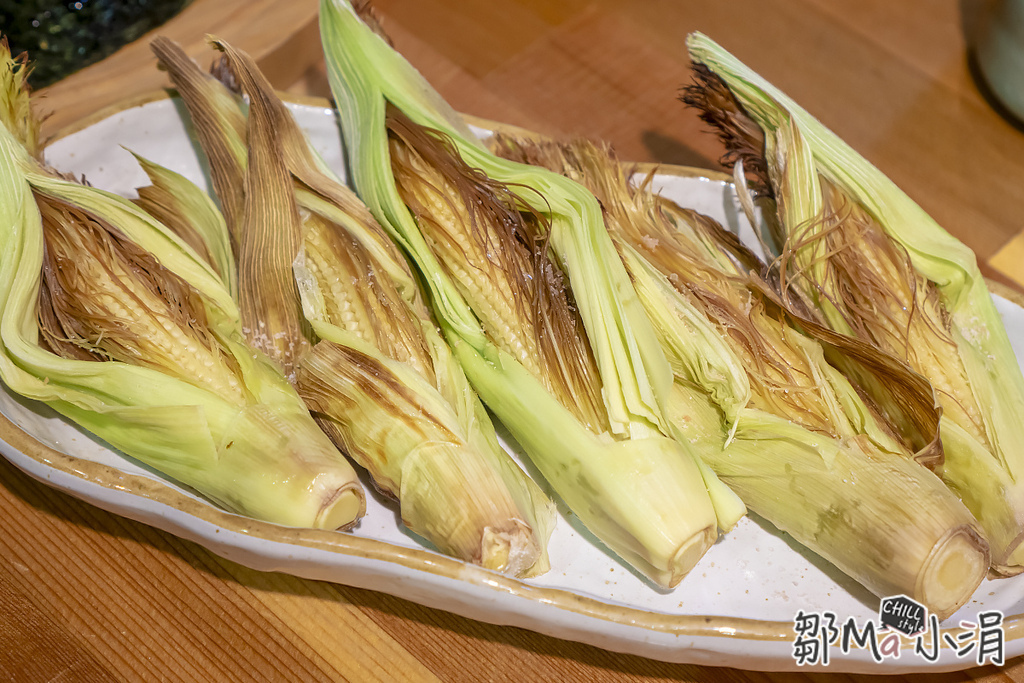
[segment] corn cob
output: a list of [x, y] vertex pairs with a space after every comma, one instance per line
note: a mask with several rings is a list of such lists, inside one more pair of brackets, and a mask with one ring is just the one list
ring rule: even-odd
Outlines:
[[907, 363], [931, 382], [943, 411], [940, 427], [946, 460], [939, 473], [980, 521], [992, 546], [993, 569], [1010, 575], [1024, 570], [1024, 420], [1024, 378], [971, 251], [945, 231], [879, 171], [788, 98], [703, 35], [695, 34], [688, 42], [701, 82], [688, 90], [688, 100], [703, 109], [705, 118], [717, 126], [737, 156], [759, 171], [755, 186], [775, 210], [771, 222], [778, 251], [777, 266], [784, 296], [808, 299], [820, 310], [820, 321], [838, 332], [869, 342]]
[[[355, 187], [380, 222], [410, 254], [428, 287], [435, 314], [471, 382], [567, 505], [598, 538], [658, 585], [672, 587], [692, 568], [717, 535], [716, 527], [729, 529], [743, 513], [742, 503], [681, 444], [669, 438], [661, 404], [671, 387], [671, 371], [601, 222], [600, 209], [592, 195], [566, 179], [496, 158], [478, 143], [463, 122], [417, 72], [361, 21], [347, 2], [325, 1], [321, 6], [321, 28], [332, 91], [338, 104]], [[580, 330], [576, 339], [559, 337], [560, 331]]]
[[[363, 497], [354, 472], [312, 420], [296, 394], [273, 364], [242, 341], [237, 308], [216, 273], [167, 228], [124, 198], [59, 178], [40, 166], [20, 143], [20, 129], [0, 128], [0, 220], [5, 253], [0, 260], [0, 376], [14, 392], [45, 403], [115, 447], [196, 490], [230, 510], [280, 524], [332, 528], [351, 525], [363, 511]], [[1, 110], [28, 96], [7, 78]], [[0, 73], [14, 68], [8, 54], [0, 54]]]
[[[553, 526], [553, 505], [501, 449], [489, 419], [432, 322], [408, 265], [363, 205], [325, 168], [251, 59], [220, 41], [213, 44], [225, 52], [224, 68], [232, 74], [250, 100], [247, 132], [249, 160], [242, 164], [251, 176], [259, 171], [254, 156], [278, 157], [288, 175], [262, 179], [296, 206], [298, 222], [248, 221], [258, 187], [251, 182], [245, 186], [243, 201], [247, 218], [235, 239], [243, 250], [253, 233], [290, 230], [302, 247], [276, 247], [288, 253], [298, 291], [289, 305], [299, 306], [316, 335], [296, 366], [295, 385], [320, 424], [335, 443], [368, 470], [376, 487], [399, 503], [403, 523], [445, 553], [516, 576], [533, 576], [549, 569], [546, 544]], [[167, 40], [154, 46], [178, 81], [200, 80], [179, 71], [196, 68]], [[191, 93], [185, 95], [189, 110], [210, 116], [211, 104]], [[200, 139], [232, 133], [232, 127], [210, 127]], [[252, 261], [258, 264], [266, 243], [256, 243]], [[220, 141], [220, 148], [236, 148], [238, 141]]]
[[[826, 363], [823, 345], [793, 328], [755, 273], [760, 271], [756, 257], [711, 219], [668, 202], [650, 192], [651, 175], [639, 187], [630, 183], [610, 152], [585, 141], [559, 144], [497, 136], [491, 145], [506, 157], [551, 168], [585, 184], [601, 202], [608, 227], [673, 366], [676, 382], [667, 413], [679, 432], [750, 508], [882, 596], [903, 593], [913, 596], [944, 618], [963, 605], [980, 582], [987, 568], [987, 549], [968, 510], [933, 475], [913, 462], [902, 445], [841, 374]], [[932, 404], [930, 391], [917, 400], [927, 409]]]

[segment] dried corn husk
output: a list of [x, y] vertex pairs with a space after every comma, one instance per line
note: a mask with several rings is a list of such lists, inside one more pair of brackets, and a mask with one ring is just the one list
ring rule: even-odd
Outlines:
[[221, 278], [232, 297], [237, 300], [237, 274], [234, 258], [223, 215], [209, 196], [185, 177], [133, 153], [136, 159], [149, 178], [152, 185], [138, 188], [139, 198], [134, 202], [175, 233], [205, 261], [210, 264]]

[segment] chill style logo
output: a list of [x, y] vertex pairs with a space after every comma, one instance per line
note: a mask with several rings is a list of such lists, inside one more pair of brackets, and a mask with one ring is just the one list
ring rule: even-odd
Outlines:
[[906, 635], [912, 636], [925, 630], [926, 610], [921, 604], [905, 596], [901, 595], [883, 599], [880, 605], [879, 616], [882, 627], [888, 627]]
[[1004, 662], [1004, 644], [1003, 613], [995, 610], [977, 613], [976, 621], [960, 621], [957, 628], [940, 629], [938, 618], [919, 603], [904, 595], [885, 597], [880, 603], [878, 620], [859, 624], [854, 616], [840, 623], [835, 613], [829, 611], [811, 612], [798, 611], [794, 619], [793, 656], [799, 666], [828, 665], [833, 657], [833, 647], [842, 655], [848, 655], [855, 649], [866, 650], [877, 664], [903, 656], [914, 656], [928, 662], [937, 662], [944, 647], [954, 653], [957, 659], [973, 658], [978, 665], [989, 663], [1001, 666]]

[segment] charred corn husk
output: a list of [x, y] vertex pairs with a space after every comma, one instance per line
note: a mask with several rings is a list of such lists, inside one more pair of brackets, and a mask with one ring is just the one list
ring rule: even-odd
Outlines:
[[[298, 222], [245, 223], [235, 239], [243, 249], [255, 229], [291, 230], [299, 245], [289, 258], [298, 290], [292, 305], [300, 305], [315, 334], [311, 348], [296, 363], [296, 387], [324, 430], [336, 444], [368, 470], [377, 488], [399, 502], [403, 524], [447, 554], [516, 576], [533, 576], [548, 570], [547, 541], [554, 524], [554, 506], [500, 447], [488, 416], [429, 315], [420, 290], [404, 258], [361, 202], [324, 167], [294, 120], [248, 56], [221, 42], [213, 43], [227, 55], [225, 65], [249, 99], [247, 170], [257, 172], [258, 156], [277, 156], [288, 175], [262, 178], [262, 188], [275, 183], [274, 193], [287, 192], [297, 209]], [[199, 80], [179, 71], [198, 67], [176, 57], [177, 47], [163, 40], [158, 51], [177, 81]], [[189, 112], [202, 112], [214, 105], [193, 93], [184, 94]], [[243, 206], [249, 207], [258, 189], [251, 182], [244, 187]], [[222, 128], [205, 131], [199, 139], [238, 132]], [[232, 149], [238, 142], [225, 141], [219, 146]]]
[[670, 438], [661, 405], [671, 387], [671, 371], [602, 224], [599, 205], [583, 188], [557, 175], [499, 159], [485, 150], [458, 116], [406, 61], [360, 20], [348, 3], [329, 0], [321, 4], [321, 29], [331, 86], [338, 106], [356, 189], [380, 222], [408, 252], [426, 283], [436, 316], [471, 382], [565, 503], [600, 540], [660, 586], [673, 586], [687, 573], [715, 539], [717, 527], [730, 528], [744, 511], [739, 500], [684, 447]]
[[[608, 227], [673, 367], [676, 385], [666, 413], [682, 438], [689, 440], [704, 460], [753, 510], [881, 596], [907, 593], [944, 618], [967, 601], [988, 570], [987, 548], [969, 511], [935, 476], [912, 460], [909, 453], [846, 379], [826, 362], [823, 344], [795, 329], [751, 268], [760, 273], [756, 257], [712, 220], [667, 202], [650, 192], [649, 182], [634, 186], [609, 152], [583, 140], [564, 145], [499, 137], [494, 145], [503, 155], [563, 172], [588, 187], [602, 203]], [[923, 431], [934, 436], [937, 419], [927, 385], [917, 404], [934, 415]]]
[[688, 43], [702, 81], [689, 90], [688, 100], [703, 109], [705, 118], [718, 126], [729, 146], [749, 168], [756, 168], [755, 186], [773, 207], [778, 272], [784, 297], [802, 297], [816, 304], [822, 322], [837, 331], [871, 343], [907, 363], [931, 382], [943, 411], [940, 427], [945, 454], [941, 475], [979, 520], [991, 544], [993, 569], [1009, 575], [1024, 570], [1024, 419], [1024, 377], [971, 250], [951, 236], [878, 170], [796, 104], [706, 37], [695, 33]]
[[[280, 524], [334, 529], [352, 524], [363, 511], [363, 496], [353, 470], [311, 419], [301, 400], [274, 365], [243, 342], [237, 308], [217, 274], [167, 228], [125, 199], [53, 176], [39, 165], [5, 126], [0, 129], [0, 240], [5, 246], [0, 262], [0, 375], [12, 391], [47, 404], [108, 443], [234, 511]], [[7, 103], [25, 93], [8, 89], [1, 93]]]

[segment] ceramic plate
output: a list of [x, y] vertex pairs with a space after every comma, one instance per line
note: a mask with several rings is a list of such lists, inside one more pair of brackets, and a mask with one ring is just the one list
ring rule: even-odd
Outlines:
[[[814, 555], [806, 552], [767, 523], [751, 515], [717, 543], [673, 592], [658, 591], [594, 542], [585, 531], [562, 516], [550, 542], [552, 571], [536, 580], [519, 581], [442, 556], [399, 526], [395, 507], [371, 495], [366, 516], [356, 530], [346, 533], [290, 529], [247, 519], [223, 511], [71, 425], [43, 406], [0, 392], [0, 411], [11, 423], [0, 426], [4, 456], [33, 477], [105, 509], [202, 544], [214, 552], [248, 566], [377, 590], [483, 621], [527, 628], [550, 635], [662, 660], [766, 670], [795, 669], [793, 628], [795, 613], [831, 612], [861, 629], [878, 618], [879, 600]], [[131, 196], [146, 178], [124, 147], [202, 183], [207, 181], [177, 101], [157, 96], [123, 106], [58, 139], [47, 149], [48, 162], [62, 171], [84, 174], [93, 185]], [[1005, 659], [1024, 652], [1024, 579], [985, 581], [962, 610], [944, 623], [947, 635], [970, 633], [956, 628], [985, 611], [1002, 611]], [[750, 241], [752, 234], [742, 220], [730, 186], [724, 179], [676, 169], [658, 175], [658, 188], [672, 198], [715, 217]], [[976, 651], [962, 657], [946, 646], [935, 662], [914, 653], [907, 639], [900, 656], [876, 663], [867, 650], [856, 648], [844, 655], [838, 646], [831, 646], [829, 670], [889, 672], [960, 669], [976, 665]], [[334, 113], [326, 105], [307, 103], [289, 105], [327, 162], [341, 172], [342, 151]], [[1023, 359], [1024, 307], [1002, 296], [994, 298]]]

